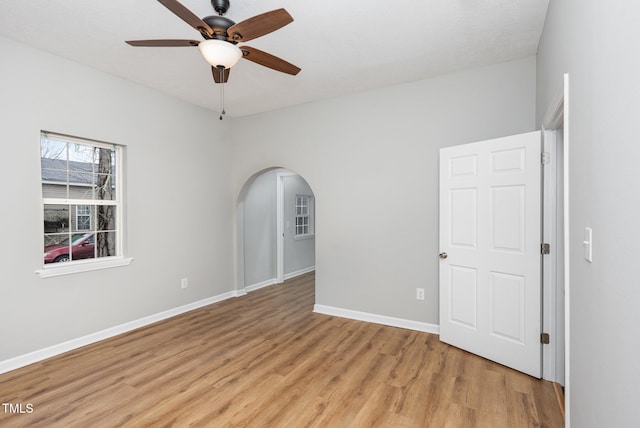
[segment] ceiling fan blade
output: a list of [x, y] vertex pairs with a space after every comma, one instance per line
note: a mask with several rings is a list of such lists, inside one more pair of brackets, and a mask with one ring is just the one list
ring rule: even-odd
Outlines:
[[206, 23], [183, 5], [176, 0], [157, 0], [185, 22], [197, 30], [205, 37], [212, 37], [214, 33], [213, 29]]
[[162, 40], [142, 40], [126, 41], [126, 43], [132, 46], [141, 47], [182, 47], [197, 46], [200, 42], [196, 40], [182, 40], [164, 39]]
[[230, 68], [224, 69], [224, 74], [222, 74], [220, 69], [212, 66], [212, 73], [215, 83], [226, 83], [228, 80], [230, 72]]
[[245, 42], [265, 35], [285, 26], [293, 21], [293, 17], [284, 9], [282, 8], [261, 14], [240, 22], [228, 28], [227, 32], [231, 40], [235, 42]]
[[282, 59], [260, 50], [247, 46], [241, 46], [240, 48], [243, 53], [243, 58], [258, 64], [272, 69], [278, 71], [292, 75], [297, 75], [301, 70], [300, 68]]

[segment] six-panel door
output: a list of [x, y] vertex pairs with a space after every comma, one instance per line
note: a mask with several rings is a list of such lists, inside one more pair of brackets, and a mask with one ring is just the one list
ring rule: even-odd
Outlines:
[[541, 223], [540, 132], [519, 135], [440, 149], [440, 252], [448, 253], [446, 258], [440, 258], [440, 339], [445, 342], [539, 378], [541, 371], [540, 324], [541, 286], [540, 265]]

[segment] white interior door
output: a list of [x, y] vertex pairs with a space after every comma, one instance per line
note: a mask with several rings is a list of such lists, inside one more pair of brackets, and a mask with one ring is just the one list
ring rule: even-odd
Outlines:
[[519, 135], [440, 149], [440, 339], [447, 343], [536, 377], [541, 377], [541, 251], [541, 136], [540, 132]]

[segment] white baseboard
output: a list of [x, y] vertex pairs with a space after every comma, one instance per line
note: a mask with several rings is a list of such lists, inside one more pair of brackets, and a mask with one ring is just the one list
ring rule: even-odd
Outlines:
[[435, 334], [439, 334], [439, 325], [380, 315], [356, 311], [335, 307], [315, 304], [314, 307], [314, 312], [322, 314], [357, 320], [390, 326], [430, 333]]
[[249, 292], [262, 288], [272, 285], [277, 284], [277, 279], [275, 278], [271, 278], [271, 279], [254, 284], [247, 286], [244, 288], [245, 292]]
[[[235, 290], [145, 317], [109, 328], [23, 355], [6, 360], [0, 362], [0, 374], [8, 372], [84, 346], [122, 334], [205, 306], [235, 297], [243, 296], [247, 292], [270, 285], [265, 282], [239, 290]], [[439, 325], [426, 323], [351, 310], [316, 304], [313, 312], [334, 316], [352, 319], [435, 334], [439, 334]], [[307, 269], [305, 272], [299, 273], [295, 276], [312, 271]], [[256, 288], [249, 288], [261, 285]]]
[[284, 279], [286, 280], [305, 274], [310, 272], [315, 271], [315, 266], [316, 265], [301, 269], [300, 270], [289, 273], [285, 273], [284, 275]]
[[7, 360], [0, 361], [0, 374], [8, 372], [78, 348], [128, 332], [147, 325], [173, 317], [199, 308], [231, 298], [240, 296], [247, 293], [240, 291], [233, 290], [225, 293], [145, 317], [109, 328], [39, 350]]
[[[277, 284], [277, 278], [272, 278], [267, 280], [254, 284], [247, 286], [243, 289], [245, 293], [248, 292], [254, 291], [258, 289], [266, 287]], [[307, 273], [315, 270], [315, 265], [310, 267], [306, 268], [300, 270], [285, 274], [284, 277], [284, 281]]]

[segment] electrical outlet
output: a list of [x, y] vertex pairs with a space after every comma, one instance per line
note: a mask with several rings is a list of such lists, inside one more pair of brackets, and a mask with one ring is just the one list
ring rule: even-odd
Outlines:
[[184, 289], [188, 287], [188, 278], [182, 278], [181, 283], [181, 288]]
[[425, 298], [425, 290], [422, 288], [417, 288], [416, 291], [416, 299], [419, 300], [424, 300]]

